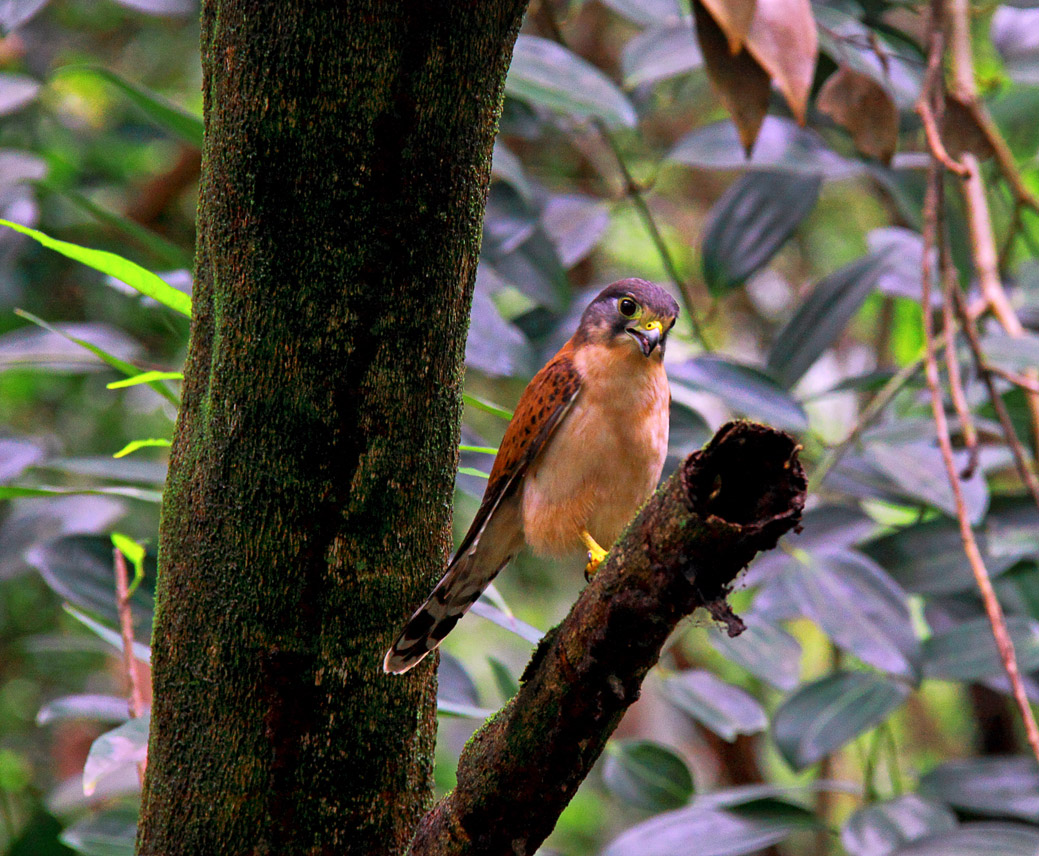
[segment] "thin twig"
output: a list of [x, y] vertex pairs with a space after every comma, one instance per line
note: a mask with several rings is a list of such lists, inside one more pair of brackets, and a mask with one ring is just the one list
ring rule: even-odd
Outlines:
[[[959, 288], [955, 286], [953, 293], [954, 306], [961, 323], [973, 357], [976, 369], [986, 386], [989, 398], [995, 410], [1002, 429], [1004, 440], [1013, 454], [1017, 471], [1028, 489], [1035, 503], [1039, 508], [1039, 479], [1030, 467], [1021, 444], [1017, 436], [1008, 411], [995, 385], [993, 377], [995, 370], [986, 363], [977, 330], [973, 321], [967, 316], [965, 299]], [[955, 278], [955, 270], [946, 242], [940, 257], [943, 278]]]
[[[921, 267], [924, 311], [923, 318], [925, 345], [925, 373], [939, 445], [948, 480], [952, 490], [962, 542], [979, 590], [1008, 679], [1023, 719], [1028, 740], [1034, 754], [1039, 760], [1039, 730], [1020, 675], [1012, 640], [1007, 629], [1005, 617], [993, 587], [970, 522], [956, 466], [942, 397], [936, 353], [932, 314], [927, 309], [930, 305], [932, 274], [931, 254], [942, 228], [941, 213], [942, 174], [940, 162], [932, 156], [924, 203], [923, 250]], [[942, 46], [936, 35], [942, 28], [943, 0], [932, 0], [928, 25], [929, 41], [929, 56], [941, 56]], [[941, 93], [934, 92], [935, 111], [939, 118], [942, 102]], [[965, 0], [953, 0], [954, 6]]]
[[[940, 264], [943, 289], [942, 313], [944, 334], [948, 345], [945, 349], [945, 359], [951, 399], [961, 427], [964, 445], [968, 454], [968, 461], [961, 473], [961, 477], [966, 480], [972, 477], [978, 466], [979, 460], [978, 436], [973, 416], [967, 402], [956, 346], [956, 322], [953, 306], [954, 299], [953, 290], [959, 291], [959, 286], [953, 278], [945, 275], [945, 266]], [[939, 234], [939, 255], [944, 254], [946, 248], [943, 235]], [[925, 306], [925, 313], [931, 311]]]
[[1024, 376], [986, 361], [984, 363], [984, 369], [988, 372], [1001, 378], [1018, 387], [1030, 392], [1039, 393], [1039, 381]]
[[[128, 709], [131, 718], [137, 718], [142, 715], [145, 705], [139, 676], [137, 660], [133, 651], [134, 642], [133, 621], [130, 600], [128, 572], [125, 559], [121, 551], [116, 547], [113, 552], [115, 569], [116, 601], [122, 639], [124, 667], [128, 679], [129, 689]], [[144, 777], [144, 761], [138, 763], [138, 775], [142, 785]]]

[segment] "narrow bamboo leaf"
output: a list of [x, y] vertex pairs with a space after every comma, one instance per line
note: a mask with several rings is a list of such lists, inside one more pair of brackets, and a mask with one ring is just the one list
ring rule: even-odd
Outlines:
[[146, 552], [144, 547], [122, 533], [113, 532], [110, 537], [113, 545], [125, 558], [131, 562], [134, 568], [134, 578], [128, 583], [127, 597], [132, 598], [138, 588], [145, 578], [145, 566]]
[[[976, 618], [932, 636], [923, 642], [923, 670], [927, 677], [957, 681], [976, 681], [984, 678], [1001, 677], [1004, 673], [1004, 667], [987, 618]], [[1039, 621], [1022, 616], [1008, 616], [1006, 620], [1007, 628], [1013, 642], [1018, 665], [1022, 673], [1039, 669]]]
[[81, 66], [67, 66], [58, 70], [55, 74], [67, 74], [88, 75], [104, 80], [114, 86], [158, 126], [189, 144], [201, 149], [203, 138], [203, 122], [201, 118], [187, 111], [154, 92], [137, 84], [132, 83], [109, 69], [96, 66], [85, 65]]
[[463, 401], [468, 405], [475, 409], [490, 413], [506, 420], [511, 420], [513, 412], [498, 405], [467, 393], [463, 393]]
[[84, 211], [106, 226], [136, 242], [150, 253], [162, 267], [175, 268], [191, 268], [192, 260], [190, 252], [125, 216], [99, 205], [88, 197], [70, 188], [62, 187], [55, 182], [44, 180], [39, 184]]
[[956, 815], [943, 805], [927, 800], [915, 794], [908, 794], [892, 800], [868, 805], [854, 813], [845, 824], [841, 832], [841, 842], [850, 856], [890, 856], [906, 844], [923, 837], [950, 831], [957, 826]]
[[102, 779], [117, 773], [126, 766], [135, 767], [146, 759], [150, 718], [147, 715], [131, 719], [116, 728], [101, 735], [92, 744], [84, 767], [83, 785], [84, 795], [91, 796]]
[[460, 444], [459, 447], [459, 451], [472, 452], [496, 455], [498, 452], [498, 448], [494, 447]]
[[683, 759], [669, 748], [649, 740], [626, 740], [613, 742], [607, 746], [607, 756], [603, 769], [603, 780], [609, 790], [622, 801], [646, 810], [656, 812], [678, 808], [686, 804], [693, 794], [693, 779]]
[[547, 39], [521, 34], [517, 39], [506, 83], [506, 92], [513, 97], [578, 118], [597, 117], [611, 125], [634, 126], [637, 120], [635, 110], [624, 94], [594, 66], [560, 45]]
[[753, 734], [764, 730], [768, 724], [766, 713], [756, 699], [745, 691], [722, 680], [709, 672], [701, 670], [686, 670], [664, 680], [664, 693], [671, 702], [707, 728], [728, 742], [732, 742], [741, 734]]
[[822, 181], [821, 176], [779, 172], [762, 171], [748, 173], [734, 182], [712, 208], [705, 227], [701, 253], [704, 276], [712, 295], [722, 296], [740, 285], [769, 262], [813, 208], [817, 200]]
[[[137, 367], [109, 353], [97, 346], [81, 338], [71, 336], [60, 329], [46, 322], [34, 315], [21, 309], [16, 309], [15, 314], [48, 331], [78, 345], [96, 356], [104, 363], [127, 376], [134, 376], [139, 374]], [[179, 407], [179, 399], [163, 384], [155, 382], [148, 384], [175, 407]]]
[[821, 281], [804, 301], [774, 341], [767, 363], [769, 370], [787, 388], [792, 387], [815, 362], [818, 357], [837, 340], [873, 289], [888, 263], [888, 253], [868, 255], [836, 271]]
[[763, 616], [755, 614], [746, 618], [747, 629], [737, 637], [731, 638], [721, 631], [715, 630], [710, 633], [710, 641], [717, 651], [725, 658], [741, 666], [755, 676], [781, 690], [789, 691], [797, 687], [800, 679], [801, 646], [795, 638], [777, 626], [766, 621]]
[[495, 713], [493, 709], [479, 707], [438, 699], [437, 704], [437, 714], [453, 717], [484, 720]]
[[472, 467], [458, 467], [458, 473], [466, 475], [474, 476], [486, 479], [489, 479], [490, 475], [489, 473]]
[[1035, 856], [1039, 851], [1039, 830], [1022, 824], [987, 822], [965, 823], [957, 829], [938, 833], [916, 840], [897, 850], [896, 856]]
[[115, 808], [96, 813], [90, 813], [63, 830], [59, 837], [62, 843], [84, 856], [134, 856], [137, 830], [137, 808]]
[[191, 315], [190, 296], [170, 286], [152, 272], [114, 253], [86, 248], [67, 242], [54, 239], [41, 232], [0, 218], [0, 224], [32, 238], [45, 247], [119, 280], [144, 295], [186, 316]]
[[181, 372], [159, 371], [148, 371], [123, 380], [112, 382], [105, 386], [109, 389], [119, 389], [164, 380], [183, 380], [183, 375]]
[[[123, 650], [123, 643], [121, 635], [116, 631], [107, 627], [89, 616], [85, 613], [66, 603], [63, 607], [64, 611], [81, 623], [104, 641], [121, 653]], [[142, 643], [134, 642], [132, 647], [135, 658], [146, 663], [150, 663], [150, 648]]]
[[540, 630], [502, 611], [489, 603], [479, 600], [471, 608], [471, 612], [500, 626], [533, 644], [539, 643], [544, 635]]
[[456, 658], [442, 651], [438, 679], [437, 708], [440, 714], [468, 718], [483, 719], [493, 714], [493, 710], [480, 707], [479, 696], [476, 686], [460, 661]]
[[127, 699], [115, 696], [94, 694], [80, 694], [61, 697], [45, 704], [38, 712], [36, 722], [40, 726], [54, 722], [78, 719], [87, 719], [108, 722], [120, 723], [129, 720], [128, 704]]
[[921, 777], [919, 787], [922, 794], [972, 814], [1013, 818], [1039, 823], [1039, 766], [1034, 758], [1026, 756], [997, 756], [960, 759], [945, 762]]
[[781, 754], [794, 769], [801, 770], [840, 748], [861, 734], [883, 722], [909, 696], [909, 687], [878, 674], [838, 671], [802, 688], [786, 699], [773, 716], [772, 733]]
[[144, 439], [132, 441], [120, 450], [113, 454], [113, 458], [122, 458], [142, 448], [151, 447], [170, 447], [172, 444], [170, 440], [162, 439]]
[[794, 431], [805, 431], [808, 426], [807, 414], [791, 395], [761, 370], [714, 355], [705, 355], [694, 357], [680, 364], [669, 367], [669, 374], [674, 381], [718, 396], [737, 413], [766, 421], [779, 427]]
[[119, 496], [157, 504], [161, 502], [161, 492], [129, 487], [114, 486], [108, 487], [82, 488], [72, 488], [45, 486], [24, 486], [10, 485], [0, 487], [0, 500], [9, 499], [39, 497], [70, 496]]

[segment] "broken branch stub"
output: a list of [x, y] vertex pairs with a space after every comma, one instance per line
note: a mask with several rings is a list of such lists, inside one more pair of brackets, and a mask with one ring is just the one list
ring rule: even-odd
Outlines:
[[639, 697], [641, 684], [677, 623], [699, 606], [707, 607], [736, 634], [742, 625], [723, 602], [737, 574], [760, 551], [773, 548], [781, 536], [800, 522], [808, 482], [796, 454], [799, 448], [789, 435], [756, 423], [736, 422], [725, 425], [704, 449], [689, 456], [679, 470], [662, 485], [623, 534], [563, 622], [542, 640], [524, 674], [518, 694], [476, 732], [459, 759], [457, 786], [424, 817], [409, 850], [415, 856], [458, 854], [532, 854], [545, 838], [591, 768], [626, 709]]

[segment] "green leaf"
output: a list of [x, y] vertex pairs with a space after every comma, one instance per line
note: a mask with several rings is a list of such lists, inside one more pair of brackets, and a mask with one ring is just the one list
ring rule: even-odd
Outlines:
[[124, 807], [106, 810], [100, 813], [87, 815], [61, 832], [60, 840], [66, 845], [84, 856], [134, 856], [137, 830], [137, 808]]
[[943, 763], [920, 778], [919, 789], [921, 793], [955, 808], [978, 815], [996, 816], [1022, 819], [1034, 823], [1039, 822], [1039, 765], [1034, 758], [1027, 756], [996, 756], [953, 760]]
[[606, 760], [603, 769], [603, 780], [610, 791], [619, 799], [643, 809], [656, 812], [677, 808], [687, 804], [693, 793], [693, 781], [687, 765], [674, 751], [652, 741], [644, 740], [627, 740], [608, 743]]
[[849, 549], [835, 551], [797, 552], [795, 561], [788, 566], [786, 585], [801, 596], [803, 614], [813, 619], [837, 646], [853, 654], [864, 662], [895, 675], [917, 680], [921, 653], [904, 590], [868, 557]]
[[114, 72], [102, 67], [86, 65], [65, 66], [57, 70], [54, 75], [80, 75], [89, 76], [108, 82], [118, 89], [155, 124], [188, 144], [200, 149], [202, 148], [204, 124], [201, 118], [187, 111], [154, 92], [137, 84], [132, 83]]
[[792, 387], [827, 349], [838, 339], [851, 319], [874, 289], [878, 279], [888, 263], [888, 252], [870, 254], [834, 272], [821, 281], [807, 298], [800, 302], [798, 310], [776, 337], [768, 358], [767, 367], [784, 387]]
[[754, 734], [764, 730], [768, 724], [766, 713], [756, 699], [745, 691], [722, 680], [709, 672], [701, 670], [686, 670], [666, 679], [663, 686], [666, 697], [674, 704], [708, 729], [729, 742], [733, 742], [739, 734]]
[[171, 447], [172, 441], [160, 438], [158, 439], [144, 439], [132, 441], [111, 456], [117, 459], [125, 457], [142, 448], [155, 447]]
[[61, 697], [45, 704], [38, 712], [36, 722], [40, 726], [54, 722], [78, 719], [87, 719], [119, 723], [129, 720], [128, 704], [127, 699], [109, 695], [91, 694], [81, 694]]
[[966, 823], [955, 830], [939, 833], [919, 839], [899, 849], [896, 856], [1035, 856], [1039, 851], [1039, 831], [1032, 827], [1018, 824], [987, 822]]
[[190, 296], [170, 286], [157, 276], [139, 265], [113, 253], [81, 247], [75, 244], [54, 239], [38, 231], [7, 220], [0, 219], [0, 225], [8, 227], [37, 241], [43, 246], [118, 280], [133, 288], [142, 294], [186, 316], [191, 315]]
[[[77, 607], [88, 611], [114, 626], [119, 626], [119, 618], [116, 602], [113, 548], [109, 537], [94, 535], [70, 535], [35, 546], [26, 554], [27, 561], [38, 570], [46, 583], [61, 597]], [[147, 586], [138, 588], [131, 600], [131, 612], [138, 631], [136, 635], [143, 640], [150, 639], [151, 622], [154, 605], [155, 555], [147, 557]]]
[[181, 372], [159, 371], [154, 370], [138, 374], [123, 380], [114, 382], [107, 384], [107, 389], [118, 389], [130, 387], [142, 384], [149, 384], [156, 381], [167, 380], [183, 380], [183, 375]]
[[671, 160], [698, 168], [728, 170], [762, 170], [790, 172], [836, 179], [849, 178], [864, 171], [862, 165], [841, 157], [828, 148], [822, 138], [815, 132], [798, 126], [793, 120], [766, 115], [749, 159], [745, 158], [743, 147], [734, 124], [728, 120], [700, 127], [680, 139], [667, 156]]
[[909, 696], [909, 687], [878, 674], [859, 672], [838, 671], [803, 687], [785, 700], [773, 716], [772, 733], [781, 754], [795, 770], [800, 770], [820, 760], [860, 735], [883, 722]]
[[488, 661], [496, 684], [503, 699], [506, 701], [512, 698], [519, 690], [519, 683], [513, 676], [508, 667], [500, 660], [495, 657], [488, 657]]
[[822, 182], [821, 176], [767, 171], [748, 173], [733, 183], [711, 209], [704, 231], [701, 251], [704, 277], [713, 296], [720, 297], [739, 286], [768, 263], [815, 206]]
[[[59, 336], [83, 348], [96, 356], [104, 363], [127, 376], [134, 376], [139, 374], [137, 367], [109, 353], [97, 346], [83, 339], [72, 336], [32, 314], [17, 308], [14, 313], [47, 331]], [[148, 384], [175, 407], [179, 407], [179, 399], [161, 383], [155, 382]]]
[[[124, 649], [122, 637], [119, 633], [92, 618], [85, 613], [67, 603], [63, 605], [64, 611], [81, 623], [101, 639], [121, 653]], [[133, 654], [139, 660], [146, 663], [150, 662], [150, 648], [146, 645], [135, 641], [132, 646]]]
[[741, 666], [755, 676], [781, 690], [791, 691], [799, 684], [800, 676], [801, 646], [795, 638], [779, 627], [766, 621], [762, 616], [755, 614], [746, 618], [747, 627], [739, 636], [731, 638], [722, 631], [712, 630], [709, 635], [712, 644], [723, 657]]
[[791, 395], [761, 370], [714, 355], [705, 355], [694, 357], [682, 363], [669, 367], [669, 375], [675, 382], [716, 395], [738, 414], [760, 419], [781, 428], [794, 431], [807, 430], [808, 421], [804, 410]]
[[131, 719], [114, 729], [103, 734], [94, 741], [90, 748], [83, 772], [83, 789], [86, 796], [92, 795], [101, 780], [119, 772], [128, 765], [134, 767], [146, 759], [150, 717], [146, 715]]
[[598, 117], [610, 125], [634, 126], [637, 121], [635, 110], [624, 94], [597, 68], [562, 46], [549, 40], [521, 33], [516, 42], [513, 57], [506, 82], [506, 93], [515, 98], [578, 118]]
[[697, 799], [692, 806], [656, 816], [629, 829], [611, 842], [602, 852], [602, 856], [749, 856], [784, 840], [796, 831], [819, 826], [812, 815], [803, 808], [777, 800], [760, 800], [727, 809], [709, 807]]
[[[914, 443], [896, 446], [882, 443], [872, 443], [867, 447], [870, 460], [908, 498], [936, 508], [953, 518], [957, 516], [956, 504], [940, 449], [925, 443]], [[972, 524], [977, 525], [984, 519], [989, 503], [989, 493], [984, 476], [979, 467], [969, 480], [958, 479], [968, 516]]]
[[[932, 636], [923, 642], [923, 670], [927, 677], [946, 680], [970, 682], [1004, 675], [1004, 668], [987, 617], [970, 620]], [[1039, 668], [1039, 621], [1022, 616], [1008, 616], [1006, 620], [1007, 628], [1014, 645], [1018, 665], [1022, 672], [1029, 672]]]
[[923, 837], [952, 830], [957, 826], [956, 816], [947, 808], [913, 794], [908, 794], [892, 800], [873, 804], [860, 809], [848, 819], [841, 832], [841, 843], [850, 856], [890, 856], [906, 844]]
[[[974, 590], [975, 581], [964, 552], [958, 525], [955, 521], [943, 518], [909, 526], [879, 538], [864, 546], [863, 551], [881, 565], [907, 592], [932, 596], [951, 594]], [[995, 577], [1007, 571], [1017, 560], [1016, 556], [1001, 558], [994, 556], [988, 546], [988, 536], [980, 530], [976, 535], [982, 555], [991, 576]]]
[[157, 504], [161, 502], [161, 493], [132, 487], [120, 487], [70, 488], [46, 486], [0, 486], [0, 500], [21, 498], [65, 496], [119, 496], [153, 503]]
[[76, 207], [84, 211], [104, 225], [134, 241], [149, 252], [161, 266], [173, 268], [190, 268], [192, 264], [191, 253], [122, 214], [110, 210], [96, 203], [88, 197], [70, 188], [62, 187], [58, 183], [45, 179], [38, 184], [51, 192], [65, 199]]
[[475, 409], [497, 416], [506, 420], [511, 420], [513, 413], [509, 410], [498, 405], [467, 393], [463, 393], [462, 397], [465, 404], [469, 405]]
[[625, 85], [631, 88], [665, 80], [701, 67], [703, 63], [703, 58], [690, 21], [682, 20], [651, 27], [628, 41], [624, 48], [622, 56], [622, 67]]

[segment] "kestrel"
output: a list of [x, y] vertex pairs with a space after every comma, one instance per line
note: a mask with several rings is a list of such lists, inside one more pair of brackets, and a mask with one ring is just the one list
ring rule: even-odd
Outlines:
[[526, 544], [538, 555], [563, 556], [587, 549], [589, 577], [607, 553], [600, 544], [612, 544], [658, 484], [667, 452], [671, 393], [663, 366], [663, 349], [680, 307], [664, 289], [640, 279], [624, 279], [605, 288], [584, 311], [575, 334], [527, 385], [500, 445], [479, 510], [445, 574], [424, 604], [416, 611], [384, 658], [384, 671], [399, 674], [409, 670], [435, 649], [510, 559]]

